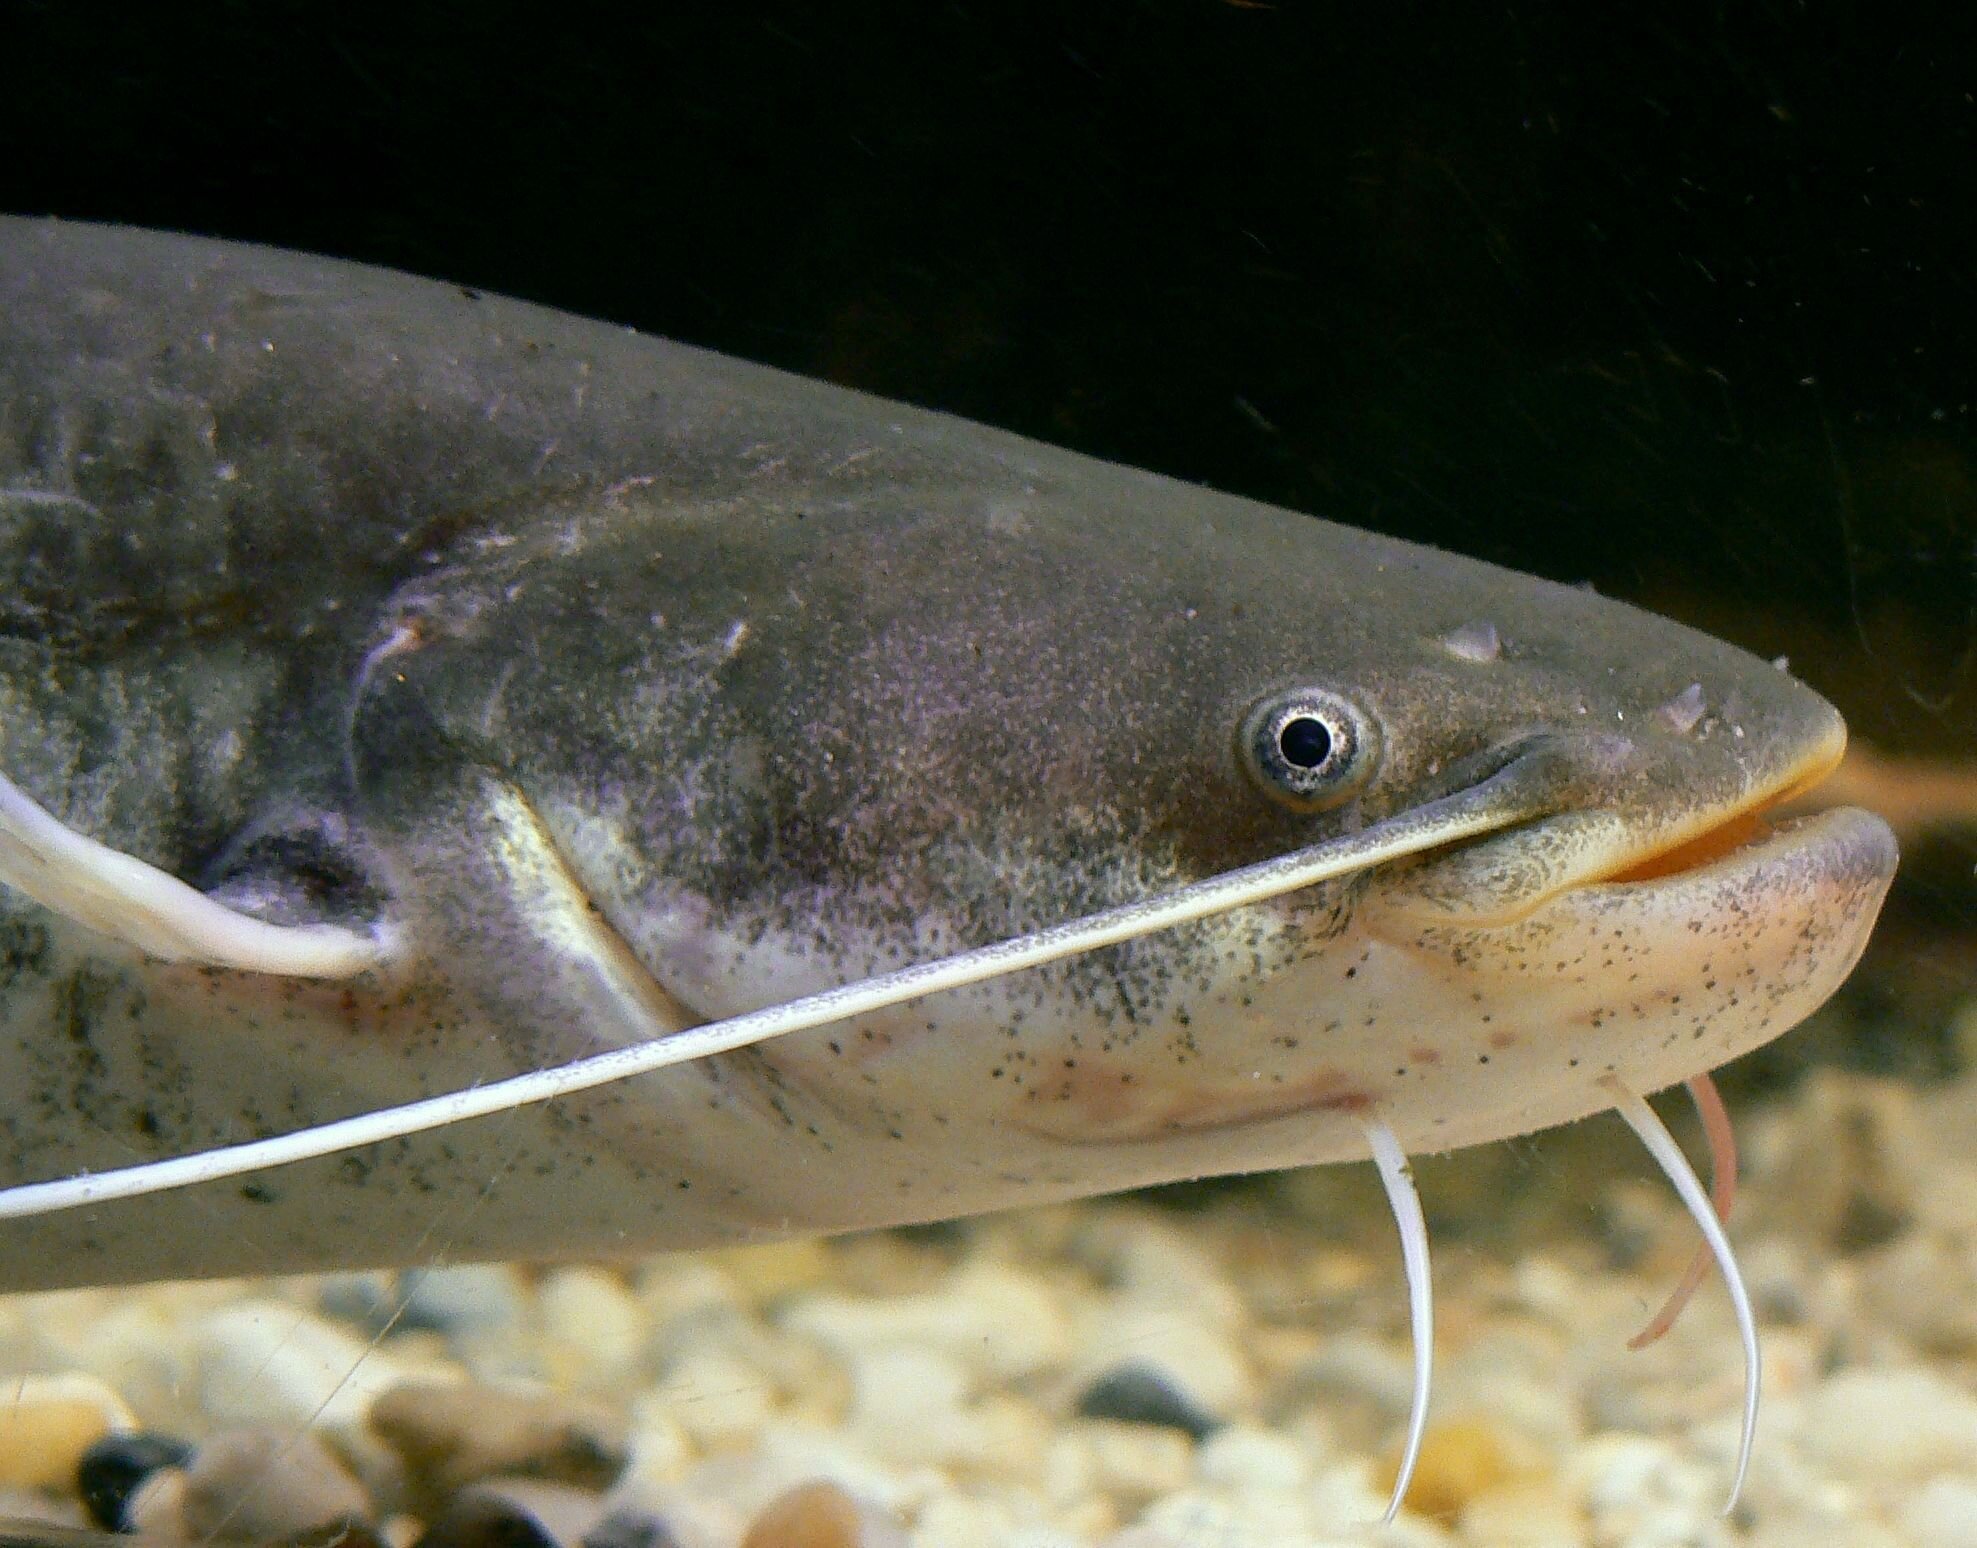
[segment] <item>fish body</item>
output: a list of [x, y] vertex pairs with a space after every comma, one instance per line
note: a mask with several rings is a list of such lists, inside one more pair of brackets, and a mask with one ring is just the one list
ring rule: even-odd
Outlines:
[[288, 1130], [688, 1027], [1090, 913], [1391, 819], [1515, 765], [1543, 790], [1539, 821], [1133, 941], [543, 1106], [170, 1195], [0, 1224], [0, 1284], [10, 1288], [465, 1258], [610, 1254], [912, 1221], [1221, 1172], [1364, 1157], [1372, 1117], [1417, 1151], [1521, 1134], [1613, 1105], [1605, 1079], [1653, 1091], [1768, 1042], [1823, 1002], [1857, 959], [1895, 864], [1886, 827], [1850, 810], [1767, 831], [1758, 814], [1830, 770], [1845, 741], [1838, 715], [1779, 668], [1611, 600], [552, 311], [345, 263], [193, 238], [38, 221], [0, 221], [0, 776], [64, 829], [194, 887], [233, 916], [371, 944], [357, 970], [274, 973], [143, 948], [82, 909], [37, 903], [25, 860], [0, 875], [0, 1182], [94, 1171]]

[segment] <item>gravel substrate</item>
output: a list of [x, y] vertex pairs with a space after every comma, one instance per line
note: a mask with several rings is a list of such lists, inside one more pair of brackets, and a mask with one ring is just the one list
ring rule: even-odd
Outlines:
[[1928, 1090], [1827, 1073], [1807, 1078], [1784, 1107], [1740, 1112], [1748, 1178], [1734, 1233], [1765, 1332], [1765, 1406], [1750, 1483], [1734, 1515], [1719, 1516], [1736, 1440], [1742, 1364], [1724, 1295], [1710, 1283], [1666, 1341], [1634, 1355], [1625, 1346], [1691, 1252], [1693, 1231], [1617, 1126], [1600, 1124], [1421, 1166], [1436, 1250], [1439, 1327], [1434, 1424], [1406, 1511], [1378, 1527], [1408, 1394], [1408, 1354], [1396, 1252], [1371, 1179], [1339, 1168], [1174, 1199], [1103, 1201], [932, 1229], [595, 1267], [462, 1266], [409, 1274], [170, 1286], [0, 1299], [0, 1360], [13, 1401], [0, 1409], [0, 1513], [198, 1541], [444, 1548], [1305, 1548], [1328, 1544], [1818, 1548], [1977, 1547], [1977, 1076]]

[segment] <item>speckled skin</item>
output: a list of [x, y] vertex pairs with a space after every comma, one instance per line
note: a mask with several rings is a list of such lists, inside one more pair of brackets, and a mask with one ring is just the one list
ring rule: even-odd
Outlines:
[[[65, 822], [274, 921], [389, 922], [403, 949], [383, 972], [336, 984], [148, 962], [0, 889], [0, 1178], [44, 1178], [274, 1132], [633, 1037], [558, 945], [573, 935], [629, 949], [652, 978], [654, 1012], [682, 1025], [1014, 933], [1350, 830], [1444, 793], [1539, 737], [1552, 821], [1170, 933], [559, 1104], [243, 1180], [0, 1227], [0, 1285], [15, 1287], [489, 1256], [605, 1253], [912, 1220], [1204, 1173], [1364, 1155], [1360, 1121], [1376, 1110], [1415, 1148], [1474, 1143], [1600, 1108], [1602, 1073], [1657, 1088], [1777, 1035], [1826, 997], [1855, 960], [1895, 862], [1885, 828], [1846, 812], [1657, 882], [1600, 882], [1830, 765], [1843, 735], [1831, 708], [1773, 666], [1608, 600], [538, 308], [329, 260], [120, 229], [0, 220], [0, 769]], [[1378, 772], [1351, 804], [1304, 816], [1267, 800], [1239, 764], [1236, 729], [1261, 696], [1307, 682], [1348, 694], [1379, 726]], [[1708, 712], [1689, 728], [1655, 710], [1700, 682]], [[1482, 620], [1503, 639], [1495, 660], [1446, 639]]]

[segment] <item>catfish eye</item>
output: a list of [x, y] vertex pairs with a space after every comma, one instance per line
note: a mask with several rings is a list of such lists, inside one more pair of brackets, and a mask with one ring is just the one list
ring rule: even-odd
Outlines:
[[1269, 797], [1294, 810], [1313, 813], [1342, 804], [1363, 788], [1377, 766], [1380, 748], [1377, 724], [1369, 714], [1334, 692], [1307, 686], [1272, 695], [1256, 705], [1244, 720], [1239, 738], [1239, 753], [1249, 774]]

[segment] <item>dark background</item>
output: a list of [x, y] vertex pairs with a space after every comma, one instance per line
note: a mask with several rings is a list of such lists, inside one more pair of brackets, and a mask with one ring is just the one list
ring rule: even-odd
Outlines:
[[[993, 422], [1111, 457], [1641, 599], [1792, 664], [1842, 705], [1858, 736], [1892, 751], [1977, 761], [1977, 16], [1968, 5], [1504, 5], [1112, 0], [1109, 4], [580, 5], [0, 2], [0, 208], [192, 229], [347, 255], [514, 293]], [[1968, 830], [1927, 841], [1909, 865], [1909, 916], [1977, 938], [1970, 879], [1977, 841]], [[1926, 974], [1967, 995], [1977, 957], [1929, 949]]]

